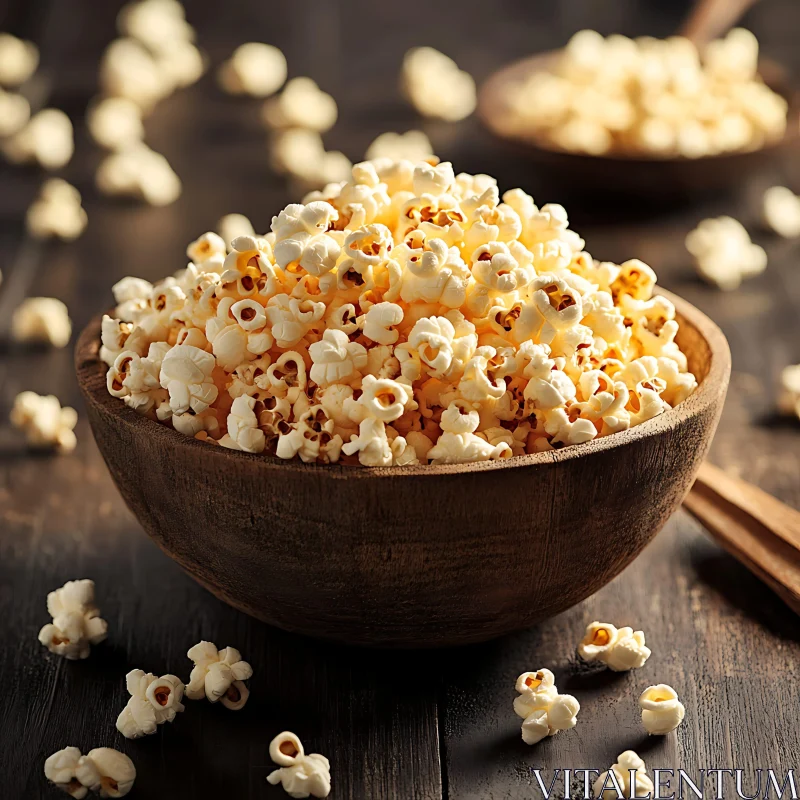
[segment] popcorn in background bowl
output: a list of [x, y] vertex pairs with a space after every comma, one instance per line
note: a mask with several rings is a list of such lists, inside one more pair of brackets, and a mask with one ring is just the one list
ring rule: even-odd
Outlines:
[[102, 344], [109, 392], [143, 414], [213, 445], [311, 462], [393, 466], [491, 460], [564, 447], [627, 429], [670, 409], [691, 394], [697, 384], [675, 339], [678, 329], [673, 304], [652, 292], [657, 278], [650, 267], [635, 259], [620, 265], [593, 260], [560, 205], [539, 206], [519, 188], [501, 194], [493, 177], [455, 173], [449, 163], [379, 159], [354, 165], [350, 182], [332, 183], [274, 216], [269, 235], [235, 237], [226, 254], [218, 236], [207, 234], [189, 246], [190, 266], [156, 285], [129, 278], [114, 286], [118, 309], [102, 323]]

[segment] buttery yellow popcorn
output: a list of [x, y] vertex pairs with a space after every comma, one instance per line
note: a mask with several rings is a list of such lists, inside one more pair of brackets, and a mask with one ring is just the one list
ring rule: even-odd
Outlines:
[[[697, 384], [676, 341], [679, 331], [672, 303], [653, 292], [657, 276], [649, 266], [633, 258], [621, 265], [593, 261], [560, 204], [539, 205], [519, 188], [502, 194], [490, 175], [455, 174], [450, 163], [380, 158], [352, 166], [349, 181], [330, 183], [277, 213], [266, 236], [257, 236], [246, 218], [226, 218], [221, 233], [203, 233], [188, 246], [189, 267], [155, 285], [129, 277], [114, 286], [117, 310], [103, 321], [102, 350], [110, 393], [138, 411], [181, 432], [231, 449], [311, 462], [393, 466], [497, 460], [555, 449], [623, 431], [666, 411], [689, 396]], [[638, 632], [631, 631], [612, 661], [621, 670], [647, 656]]]

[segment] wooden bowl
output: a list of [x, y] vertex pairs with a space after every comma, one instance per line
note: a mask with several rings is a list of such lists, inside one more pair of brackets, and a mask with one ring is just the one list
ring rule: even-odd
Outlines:
[[694, 394], [678, 407], [635, 428], [578, 446], [496, 462], [455, 465], [385, 468], [309, 465], [228, 450], [191, 439], [134, 412], [105, 391], [105, 365], [98, 360], [100, 318], [84, 329], [76, 348], [77, 375], [97, 444], [125, 501], [154, 541], [200, 583], [233, 606], [278, 627], [317, 637], [362, 645], [424, 647], [480, 642], [525, 627], [565, 610], [599, 589], [631, 562], [681, 503], [709, 446], [724, 401], [730, 370], [730, 354], [724, 335], [707, 317], [684, 301], [664, 292], [675, 303], [681, 325], [678, 340], [701, 384]]
[[789, 90], [783, 69], [773, 62], [765, 61], [760, 64], [760, 72], [766, 83], [790, 102], [787, 129], [783, 138], [752, 151], [727, 153], [694, 159], [680, 156], [650, 157], [635, 153], [627, 154], [621, 152], [599, 156], [573, 152], [544, 144], [532, 134], [508, 129], [508, 92], [531, 75], [549, 68], [558, 55], [558, 51], [550, 51], [514, 62], [491, 75], [480, 88], [477, 111], [480, 119], [492, 134], [536, 167], [544, 178], [565, 191], [574, 190], [586, 193], [601, 191], [605, 194], [619, 194], [657, 201], [666, 197], [671, 198], [720, 190], [744, 183], [748, 177], [760, 171], [782, 150], [797, 141], [800, 131], [800, 102], [797, 93]]

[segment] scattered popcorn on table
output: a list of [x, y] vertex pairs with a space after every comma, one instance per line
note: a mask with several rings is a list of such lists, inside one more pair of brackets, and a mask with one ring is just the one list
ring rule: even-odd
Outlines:
[[241, 235], [230, 242], [227, 254], [215, 234], [205, 234], [189, 246], [190, 266], [156, 285], [128, 278], [115, 287], [116, 313], [103, 322], [103, 358], [109, 366], [108, 390], [141, 413], [188, 434], [232, 448], [312, 461], [379, 466], [484, 461], [560, 448], [624, 430], [664, 412], [690, 395], [697, 384], [675, 339], [679, 329], [672, 303], [652, 292], [657, 278], [650, 267], [635, 259], [620, 265], [593, 261], [560, 205], [538, 205], [520, 189], [501, 194], [491, 176], [455, 174], [451, 165], [380, 159], [355, 165], [349, 183], [331, 183], [275, 216], [267, 236]]
[[255, 231], [252, 224], [248, 218], [244, 215], [236, 213], [232, 213], [224, 216], [217, 222], [216, 229], [226, 248], [232, 241], [240, 236], [248, 236], [255, 237]]
[[414, 162], [424, 161], [435, 158], [430, 140], [424, 132], [417, 130], [410, 130], [404, 133], [387, 132], [379, 135], [369, 146], [365, 155], [365, 160], [375, 160], [381, 158], [388, 158], [392, 160], [406, 160]]
[[518, 694], [514, 701], [514, 712], [523, 719], [522, 728], [522, 739], [527, 744], [532, 745], [563, 730], [572, 729], [576, 724], [576, 718], [581, 706], [575, 697], [565, 694], [559, 694], [555, 685], [553, 673], [545, 668], [532, 672], [526, 672], [518, 677], [515, 688]]
[[674, 689], [666, 684], [659, 684], [647, 688], [639, 698], [639, 703], [642, 710], [642, 721], [649, 734], [663, 735], [675, 730], [683, 721], [685, 713], [685, 708]]
[[99, 617], [100, 612], [95, 603], [94, 581], [85, 579], [67, 582], [63, 587], [48, 594], [47, 607], [53, 621], [42, 628], [39, 634], [39, 641], [52, 652], [70, 660], [85, 659], [90, 655], [90, 646], [98, 644], [107, 638], [107, 622]]
[[760, 274], [766, 269], [767, 255], [763, 248], [753, 243], [745, 228], [736, 219], [726, 216], [704, 220], [692, 231], [687, 235], [685, 242], [687, 249], [694, 258], [697, 271], [703, 279], [723, 290], [733, 290], [739, 287], [742, 280]]
[[585, 634], [577, 649], [580, 657], [587, 662], [600, 661], [614, 671], [624, 671], [642, 667], [651, 654], [650, 649], [646, 647], [644, 633], [628, 627], [618, 629], [610, 623], [592, 622], [587, 626]]
[[130, 99], [122, 97], [108, 97], [99, 99], [91, 105], [87, 114], [87, 123], [91, 136], [98, 145], [110, 150], [123, 150], [143, 140], [144, 136], [144, 130], [141, 108]]
[[76, 747], [67, 747], [47, 757], [44, 766], [45, 777], [58, 788], [77, 800], [82, 800], [88, 795], [88, 788], [81, 783], [77, 776], [78, 766], [82, 758], [80, 750]]
[[30, 119], [30, 106], [28, 101], [24, 96], [0, 90], [0, 138], [10, 137], [23, 129]]
[[57, 237], [65, 241], [73, 241], [83, 233], [88, 222], [88, 217], [81, 204], [81, 195], [77, 189], [62, 179], [53, 177], [44, 183], [37, 198], [26, 212], [26, 228], [33, 238], [45, 239]]
[[77, 412], [71, 407], [62, 408], [57, 398], [53, 395], [41, 396], [29, 390], [18, 394], [9, 418], [13, 426], [24, 432], [29, 446], [38, 449], [51, 449], [61, 453], [69, 453], [75, 449], [77, 442], [74, 432], [77, 421]]
[[3, 142], [2, 147], [5, 155], [12, 163], [25, 163], [36, 162], [46, 170], [57, 170], [65, 166], [70, 160], [74, 152], [73, 126], [69, 118], [63, 111], [47, 108], [35, 114], [22, 129]]
[[240, 710], [245, 704], [249, 696], [249, 691], [243, 682], [251, 677], [253, 673], [252, 667], [242, 659], [238, 650], [228, 647], [218, 651], [213, 643], [203, 641], [190, 649], [187, 655], [195, 664], [190, 677], [190, 681], [186, 688], [186, 697], [193, 700], [201, 699], [204, 695], [212, 704], [218, 701], [231, 710]]
[[633, 751], [629, 750], [619, 754], [617, 763], [613, 764], [609, 770], [601, 774], [593, 785], [593, 795], [599, 800], [616, 800], [621, 796], [625, 798], [654, 796], [654, 784], [646, 772], [645, 762]]
[[45, 761], [44, 770], [46, 778], [52, 782], [60, 789], [78, 800], [85, 798], [90, 790], [99, 794], [100, 798], [117, 798], [126, 796], [130, 792], [136, 777], [136, 769], [129, 756], [110, 748], [96, 748], [83, 757], [77, 747], [68, 747], [53, 754]]
[[328, 759], [319, 754], [306, 755], [302, 744], [296, 734], [286, 731], [279, 734], [271, 741], [269, 750], [271, 759], [281, 767], [270, 774], [267, 779], [270, 784], [276, 785], [280, 783], [289, 796], [295, 798], [307, 798], [311, 796], [318, 798], [326, 798], [331, 792], [330, 765]]
[[24, 300], [13, 312], [11, 322], [11, 336], [14, 341], [28, 343], [45, 343], [57, 348], [63, 348], [68, 344], [72, 329], [67, 307], [63, 302], [54, 298], [35, 297]]
[[781, 376], [781, 391], [779, 399], [779, 408], [783, 414], [796, 416], [800, 420], [800, 364], [785, 367], [782, 371]]
[[141, 670], [133, 670], [126, 675], [127, 690], [131, 696], [126, 706], [117, 718], [116, 727], [126, 738], [133, 739], [155, 733], [158, 725], [173, 721], [177, 713], [184, 711], [184, 705], [180, 702], [184, 693], [184, 685], [175, 675], [166, 675], [159, 677]]
[[774, 186], [766, 191], [763, 198], [763, 207], [762, 211], [765, 224], [772, 230], [785, 238], [795, 238], [800, 237], [800, 197], [786, 187], [780, 186]]
[[330, 129], [335, 123], [338, 115], [337, 105], [333, 97], [321, 90], [312, 79], [305, 77], [297, 77], [288, 81], [279, 96], [266, 100], [263, 113], [264, 122], [272, 129], [302, 128], [323, 133]]
[[408, 100], [421, 115], [453, 122], [461, 120], [473, 113], [477, 104], [475, 80], [468, 73], [459, 69], [455, 61], [431, 47], [414, 47], [405, 54], [401, 70], [401, 88]]
[[176, 201], [181, 194], [182, 186], [180, 179], [173, 170], [164, 156], [155, 152], [143, 143], [138, 143], [127, 149], [107, 155], [98, 168], [96, 175], [96, 185], [101, 193], [112, 196], [125, 196], [140, 199], [153, 206], [166, 206]]
[[33, 75], [39, 65], [39, 51], [34, 43], [22, 40], [8, 33], [0, 33], [0, 86], [15, 87], [20, 85]]
[[220, 68], [218, 74], [219, 84], [228, 94], [239, 95], [245, 94], [255, 97], [265, 98], [277, 92], [287, 79], [287, 62], [281, 50], [272, 45], [256, 42], [251, 42], [239, 46], [228, 60]]
[[617, 152], [642, 154], [654, 158], [678, 156], [696, 158], [728, 152], [757, 149], [782, 137], [787, 125], [787, 101], [767, 87], [757, 73], [758, 43], [751, 32], [737, 28], [719, 40], [711, 42], [701, 53], [690, 40], [676, 36], [661, 40], [650, 37], [632, 39], [615, 34], [605, 38], [591, 29], [577, 32], [549, 65], [509, 87], [505, 102], [505, 117], [498, 121], [510, 134], [530, 136], [546, 146], [598, 155]]

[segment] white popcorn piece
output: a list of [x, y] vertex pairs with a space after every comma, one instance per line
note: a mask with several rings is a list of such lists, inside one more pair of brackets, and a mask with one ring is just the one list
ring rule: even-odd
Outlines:
[[253, 675], [252, 667], [242, 659], [238, 650], [228, 647], [218, 651], [213, 643], [202, 641], [190, 649], [187, 654], [194, 664], [189, 683], [186, 687], [186, 697], [193, 700], [201, 699], [205, 696], [212, 703], [219, 701], [231, 710], [240, 710], [246, 702], [249, 692], [243, 683]]
[[40, 111], [30, 118], [27, 124], [2, 143], [3, 152], [12, 163], [25, 163], [36, 162], [46, 170], [58, 170], [65, 166], [71, 159], [74, 152], [74, 142], [73, 127], [69, 118], [64, 112], [57, 109], [48, 108]]
[[105, 747], [91, 750], [87, 755], [80, 758], [75, 771], [76, 778], [84, 787], [98, 794], [102, 798], [117, 798], [126, 796], [132, 789], [136, 776], [136, 769], [131, 759], [126, 755], [114, 749]]
[[77, 800], [82, 800], [87, 796], [89, 789], [78, 779], [77, 775], [82, 754], [77, 747], [67, 747], [47, 757], [44, 766], [44, 773], [46, 778], [61, 790]]
[[346, 180], [352, 168], [352, 164], [345, 155], [337, 151], [325, 151], [321, 137], [316, 131], [304, 128], [296, 127], [279, 130], [272, 136], [270, 147], [271, 166], [279, 173], [288, 175], [296, 179], [306, 188], [319, 188], [329, 184]]
[[410, 50], [405, 54], [401, 71], [401, 88], [417, 111], [424, 116], [438, 118], [448, 121], [459, 121], [472, 114], [476, 106], [476, 89], [474, 80], [467, 72], [460, 70], [454, 61], [442, 53], [430, 47], [417, 47]]
[[39, 63], [39, 51], [34, 43], [22, 40], [8, 33], [0, 33], [0, 86], [17, 87], [29, 79], [35, 72]]
[[48, 594], [47, 602], [48, 610], [54, 621], [41, 628], [38, 640], [52, 652], [70, 660], [85, 659], [90, 655], [90, 646], [98, 644], [107, 638], [107, 622], [100, 618], [100, 612], [95, 603], [93, 580], [85, 580], [68, 581], [63, 587]]
[[741, 223], [730, 217], [725, 216], [704, 220], [692, 231], [687, 235], [685, 245], [694, 258], [697, 270], [701, 277], [723, 290], [732, 290], [738, 288], [742, 280], [759, 274], [765, 270], [767, 263], [767, 255], [763, 248], [752, 243], [749, 235]]
[[639, 704], [642, 710], [642, 722], [649, 734], [664, 735], [676, 729], [684, 719], [685, 713], [685, 708], [674, 689], [666, 684], [659, 684], [647, 688], [639, 698]]
[[257, 418], [254, 410], [256, 399], [245, 395], [234, 399], [227, 420], [228, 435], [237, 448], [246, 452], [257, 453], [263, 452], [266, 444], [265, 433], [259, 428]]
[[158, 725], [173, 721], [176, 715], [185, 710], [181, 700], [184, 693], [184, 684], [174, 675], [166, 675], [159, 677], [141, 670], [133, 670], [126, 675], [127, 690], [131, 697], [116, 721], [116, 727], [126, 738], [133, 739], [155, 733]]
[[577, 715], [580, 710], [580, 705], [574, 696], [558, 693], [553, 673], [545, 668], [530, 672], [523, 673], [518, 677], [515, 687], [518, 694], [514, 701], [514, 712], [524, 720], [521, 727], [522, 740], [527, 744], [532, 745], [563, 730], [569, 730], [577, 725]]
[[255, 231], [252, 224], [248, 218], [244, 215], [236, 213], [232, 213], [226, 215], [220, 219], [215, 227], [219, 235], [225, 244], [228, 245], [235, 239], [241, 236], [248, 236], [255, 237]]
[[180, 44], [194, 39], [194, 29], [186, 22], [184, 7], [178, 0], [133, 0], [124, 5], [117, 18], [117, 27], [121, 35], [129, 36], [137, 40], [155, 52], [159, 52], [176, 44]]
[[388, 345], [393, 344], [399, 339], [399, 332], [393, 328], [402, 322], [404, 315], [402, 307], [394, 303], [382, 302], [371, 306], [365, 316], [363, 328], [363, 335], [379, 344]]
[[170, 94], [174, 87], [166, 72], [162, 70], [153, 52], [146, 46], [133, 38], [124, 38], [113, 41], [106, 50], [101, 61], [100, 72], [100, 86], [104, 95], [129, 99], [140, 107], [143, 113], [148, 113], [158, 101]]
[[786, 187], [780, 186], [774, 186], [767, 190], [763, 197], [762, 213], [765, 224], [772, 230], [785, 238], [795, 238], [800, 237], [800, 197]]
[[633, 631], [631, 627], [616, 628], [613, 624], [594, 621], [589, 624], [582, 640], [578, 646], [578, 654], [586, 662], [600, 661], [614, 671], [624, 671], [642, 667], [651, 654], [650, 649], [646, 647], [644, 633], [640, 631]]
[[166, 206], [176, 201], [182, 192], [181, 181], [164, 156], [155, 152], [141, 142], [109, 155], [99, 165], [95, 179], [98, 190], [104, 194], [112, 196], [125, 196], [140, 199], [153, 206]]
[[54, 178], [44, 183], [37, 198], [26, 213], [26, 228], [32, 237], [42, 239], [57, 237], [65, 241], [73, 241], [83, 233], [88, 222], [88, 217], [81, 204], [81, 196], [78, 190], [62, 179]]
[[302, 128], [322, 133], [330, 129], [335, 124], [338, 114], [338, 107], [333, 97], [321, 90], [312, 79], [305, 77], [297, 77], [288, 81], [280, 95], [267, 101], [264, 107], [263, 120], [271, 129]]
[[778, 405], [781, 412], [789, 416], [793, 415], [800, 418], [800, 364], [785, 367], [782, 371], [780, 381], [781, 385]]
[[215, 364], [214, 356], [194, 346], [185, 344], [172, 347], [164, 357], [161, 366], [159, 378], [162, 387], [169, 392], [169, 403], [173, 413], [180, 414], [187, 412], [190, 408], [196, 414], [205, 411], [217, 397], [218, 390], [211, 377]]
[[619, 755], [617, 761], [607, 772], [601, 773], [593, 785], [593, 795], [600, 800], [614, 800], [620, 796], [636, 798], [654, 796], [654, 785], [647, 773], [644, 761], [633, 751], [628, 750]]
[[268, 782], [273, 785], [280, 784], [290, 797], [297, 798], [326, 798], [331, 792], [330, 765], [328, 759], [319, 754], [305, 754], [303, 746], [298, 737], [289, 731], [284, 731], [276, 736], [270, 743], [270, 758], [280, 766], [267, 777]]
[[28, 298], [13, 312], [11, 322], [11, 336], [14, 341], [28, 343], [44, 343], [56, 348], [62, 348], [67, 345], [71, 336], [72, 328], [66, 305], [61, 301], [54, 298], [35, 297]]
[[393, 161], [407, 160], [415, 163], [434, 158], [433, 147], [428, 137], [423, 131], [415, 130], [410, 130], [404, 133], [385, 132], [376, 137], [367, 149], [364, 160], [373, 160], [387, 158]]
[[10, 137], [23, 129], [30, 119], [30, 104], [24, 96], [0, 90], [0, 138]]
[[141, 107], [126, 97], [104, 97], [90, 105], [87, 115], [87, 125], [92, 138], [100, 146], [113, 151], [124, 150], [145, 139]]
[[11, 424], [23, 432], [30, 447], [38, 449], [50, 449], [60, 453], [68, 453], [73, 451], [78, 443], [73, 430], [77, 423], [77, 412], [71, 407], [62, 407], [55, 395], [41, 396], [29, 390], [17, 395], [10, 416]]
[[287, 79], [287, 64], [284, 54], [275, 46], [257, 42], [251, 42], [239, 46], [232, 55], [220, 68], [218, 75], [219, 82], [224, 91], [230, 94], [265, 98], [277, 92]]
[[514, 712], [523, 719], [530, 717], [534, 711], [547, 710], [552, 704], [558, 694], [553, 673], [545, 667], [534, 672], [528, 672], [521, 674], [517, 680], [515, 688], [519, 695], [514, 700]]

